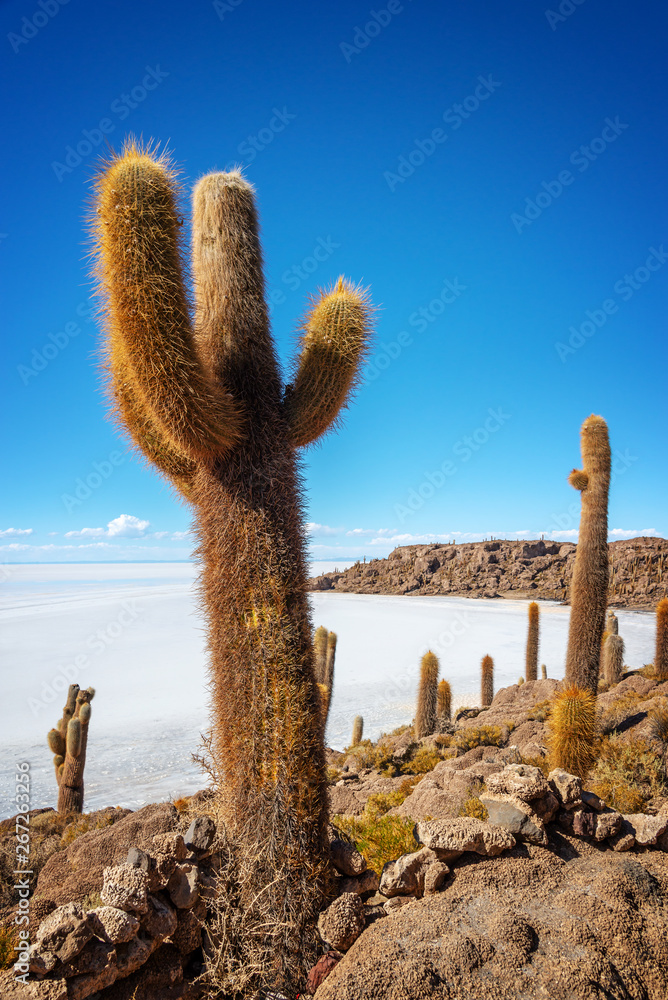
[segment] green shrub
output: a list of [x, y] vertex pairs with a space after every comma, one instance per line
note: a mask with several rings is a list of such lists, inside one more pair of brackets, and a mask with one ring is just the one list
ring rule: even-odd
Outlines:
[[336, 816], [333, 820], [334, 825], [347, 835], [354, 843], [367, 862], [368, 866], [379, 874], [388, 861], [395, 860], [401, 855], [415, 851], [417, 847], [413, 836], [414, 820], [396, 816], [382, 816], [375, 818], [365, 813], [360, 816]]
[[485, 725], [477, 727], [473, 727], [460, 730], [453, 735], [452, 744], [459, 750], [465, 752], [479, 746], [499, 746], [503, 744], [507, 738], [500, 726]]
[[459, 816], [477, 818], [483, 820], [488, 820], [488, 811], [484, 804], [480, 801], [480, 796], [485, 789], [484, 782], [480, 781], [473, 784], [469, 790], [467, 797], [462, 804], [459, 811]]
[[402, 773], [409, 774], [423, 775], [430, 772], [443, 758], [435, 747], [423, 745], [419, 747], [411, 759], [401, 766]]

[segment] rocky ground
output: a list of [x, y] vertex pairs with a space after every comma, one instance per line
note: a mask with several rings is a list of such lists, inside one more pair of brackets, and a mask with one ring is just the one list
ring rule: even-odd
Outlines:
[[[396, 594], [547, 599], [567, 602], [576, 549], [575, 544], [544, 541], [492, 541], [447, 545], [418, 545], [397, 547], [388, 558], [356, 563], [346, 571], [326, 573], [309, 581], [310, 590], [368, 594]], [[653, 609], [661, 598], [668, 596], [668, 541], [660, 538], [640, 537], [610, 543], [610, 582], [608, 602], [611, 607]]]

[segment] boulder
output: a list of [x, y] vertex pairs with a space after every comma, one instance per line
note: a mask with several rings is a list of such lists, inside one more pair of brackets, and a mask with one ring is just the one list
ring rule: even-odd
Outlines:
[[486, 746], [478, 746], [457, 758], [442, 761], [416, 785], [412, 792], [401, 805], [390, 810], [388, 815], [398, 815], [418, 821], [428, 818], [458, 818], [463, 802], [494, 774], [501, 772], [509, 762], [509, 749]]
[[319, 958], [308, 974], [306, 986], [304, 991], [305, 995], [311, 996], [315, 994], [317, 989], [324, 981], [332, 970], [341, 959], [343, 954], [335, 950], [330, 950]]
[[216, 827], [214, 821], [208, 816], [198, 816], [192, 822], [184, 838], [185, 846], [190, 850], [197, 852], [207, 852], [212, 845], [216, 832]]
[[191, 909], [183, 910], [178, 911], [178, 921], [176, 929], [171, 935], [171, 941], [181, 954], [187, 955], [194, 951], [202, 945], [202, 922], [191, 907]]
[[36, 942], [40, 954], [49, 953], [55, 956], [63, 962], [69, 962], [78, 955], [94, 935], [95, 925], [93, 921], [78, 903], [69, 903], [59, 907], [44, 920], [37, 931]]
[[444, 861], [455, 859], [465, 852], [470, 851], [484, 856], [493, 857], [515, 846], [516, 840], [506, 829], [472, 817], [461, 817], [451, 820], [433, 820], [416, 823], [414, 834], [417, 841], [436, 852], [438, 859]]
[[647, 846], [656, 844], [659, 837], [668, 831], [668, 810], [663, 810], [658, 815], [652, 816], [642, 813], [624, 814], [623, 820], [630, 826], [637, 845], [642, 846]]
[[163, 940], [171, 935], [177, 929], [177, 916], [175, 911], [165, 900], [150, 894], [147, 899], [147, 911], [141, 916], [141, 927], [151, 938]]
[[521, 764], [509, 764], [501, 771], [490, 776], [486, 782], [487, 791], [493, 794], [504, 794], [516, 797], [524, 802], [529, 803], [536, 799], [546, 797], [551, 794], [550, 787], [542, 771], [537, 767]]
[[611, 809], [607, 809], [595, 815], [595, 819], [596, 823], [594, 833], [594, 837], [596, 841], [602, 841], [615, 836], [620, 832], [623, 820], [621, 814]]
[[180, 909], [186, 909], [192, 907], [197, 901], [199, 897], [198, 878], [198, 870], [196, 865], [190, 864], [178, 865], [168, 882], [167, 890], [174, 906]]
[[99, 920], [105, 935], [113, 944], [126, 943], [137, 933], [140, 925], [137, 917], [130, 913], [113, 906], [103, 905], [91, 911]]
[[351, 892], [338, 897], [326, 910], [320, 914], [318, 922], [318, 931], [325, 942], [338, 951], [342, 952], [349, 949], [362, 932], [365, 926], [364, 905], [359, 895]]
[[424, 891], [425, 875], [426, 870], [431, 863], [438, 860], [438, 854], [426, 847], [416, 852], [403, 855], [396, 860], [387, 862], [383, 869], [380, 880], [380, 893], [389, 898], [397, 896], [410, 896], [421, 897]]
[[100, 898], [104, 904], [123, 910], [144, 913], [148, 911], [147, 892], [147, 875], [145, 871], [127, 864], [123, 864], [103, 869], [103, 884]]
[[351, 844], [339, 838], [335, 838], [330, 841], [330, 856], [332, 864], [339, 873], [349, 876], [357, 876], [363, 873], [367, 869], [367, 864], [361, 853]]
[[379, 888], [379, 877], [377, 873], [371, 869], [368, 869], [359, 876], [355, 877], [345, 877], [340, 880], [339, 887], [339, 894], [353, 892], [363, 896], [377, 892]]
[[580, 778], [567, 772], [559, 767], [549, 772], [548, 779], [558, 799], [566, 808], [573, 807], [581, 801], [582, 787], [582, 782]]
[[544, 823], [527, 802], [514, 795], [486, 793], [480, 796], [480, 800], [487, 810], [489, 822], [497, 827], [501, 827], [521, 840], [544, 846], [548, 844], [548, 838]]

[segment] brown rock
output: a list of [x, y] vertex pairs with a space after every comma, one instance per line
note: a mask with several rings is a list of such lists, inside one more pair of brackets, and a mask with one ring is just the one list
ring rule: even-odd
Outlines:
[[177, 915], [175, 911], [165, 900], [150, 894], [147, 899], [147, 911], [141, 916], [141, 925], [145, 933], [155, 939], [163, 940], [173, 934], [177, 927]]
[[310, 971], [307, 978], [307, 982], [305, 990], [305, 994], [310, 996], [314, 995], [317, 989], [324, 981], [343, 956], [342, 953], [335, 950], [330, 950], [319, 958], [317, 962]]
[[178, 866], [171, 877], [167, 886], [167, 890], [173, 905], [180, 909], [186, 909], [192, 907], [197, 901], [199, 897], [198, 878], [198, 871], [197, 866], [190, 864], [183, 864]]
[[575, 809], [573, 812], [572, 830], [575, 835], [585, 837], [593, 837], [597, 826], [596, 818], [594, 814], [584, 809]]
[[472, 817], [462, 817], [452, 820], [434, 820], [417, 823], [414, 835], [418, 841], [436, 852], [439, 860], [448, 861], [456, 858], [466, 851], [470, 851], [489, 857], [496, 856], [506, 850], [515, 846], [515, 838], [505, 829]]
[[602, 841], [614, 837], [620, 832], [622, 825], [622, 815], [613, 810], [607, 810], [599, 813], [595, 816], [596, 824], [594, 835], [595, 841]]
[[341, 879], [339, 886], [339, 894], [350, 892], [356, 893], [361, 896], [372, 894], [378, 891], [379, 887], [379, 877], [377, 873], [371, 869], [368, 869], [359, 876], [355, 877], [345, 877]]
[[99, 920], [106, 936], [113, 944], [126, 943], [137, 933], [140, 925], [137, 917], [130, 913], [113, 906], [104, 905], [91, 911]]
[[534, 799], [546, 797], [550, 794], [550, 786], [542, 771], [537, 767], [521, 764], [506, 765], [503, 770], [492, 775], [487, 779], [486, 784], [487, 791], [493, 794], [504, 794], [513, 796], [527, 803], [531, 803]]
[[546, 846], [548, 841], [544, 823], [528, 803], [513, 795], [486, 793], [480, 796], [480, 800], [487, 809], [489, 822], [497, 827], [501, 827], [521, 840]]
[[364, 858], [355, 846], [341, 839], [335, 838], [330, 843], [330, 854], [331, 862], [338, 872], [344, 875], [351, 876], [357, 876], [361, 874], [365, 871], [367, 864]]
[[581, 801], [582, 783], [580, 778], [567, 772], [560, 768], [556, 768], [549, 773], [548, 778], [559, 800], [566, 808], [574, 806]]
[[427, 866], [424, 873], [424, 895], [428, 896], [440, 891], [444, 885], [447, 878], [450, 873], [450, 869], [448, 865], [441, 861], [435, 861]]
[[51, 953], [64, 962], [70, 961], [78, 955], [94, 935], [94, 925], [78, 903], [70, 903], [59, 907], [48, 916], [39, 927], [36, 937], [39, 953]]
[[187, 955], [194, 951], [202, 945], [202, 922], [196, 915], [192, 909], [178, 911], [178, 923], [176, 929], [171, 935], [171, 940], [174, 945], [182, 955]]
[[360, 897], [354, 893], [348, 893], [338, 897], [325, 911], [320, 914], [318, 922], [318, 930], [323, 940], [338, 951], [346, 951], [363, 931], [365, 925], [364, 912], [364, 905]]
[[424, 891], [425, 873], [428, 866], [439, 859], [437, 854], [428, 848], [423, 848], [416, 852], [404, 855], [395, 860], [386, 863], [380, 878], [380, 893], [389, 898], [397, 896], [412, 896], [421, 897]]
[[655, 816], [650, 816], [642, 813], [624, 814], [623, 820], [631, 827], [636, 844], [643, 846], [655, 845], [659, 837], [668, 831], [668, 811], [664, 811]]
[[123, 864], [103, 869], [103, 884], [100, 898], [104, 904], [123, 910], [145, 913], [148, 909], [147, 896], [147, 876], [145, 871], [127, 864]]

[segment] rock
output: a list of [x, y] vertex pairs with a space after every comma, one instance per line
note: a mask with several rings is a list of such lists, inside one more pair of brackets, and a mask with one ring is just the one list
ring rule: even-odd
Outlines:
[[149, 990], [154, 990], [158, 989], [167, 991], [171, 987], [183, 981], [183, 968], [181, 954], [173, 945], [166, 943], [160, 946], [149, 958], [140, 970], [137, 979], [137, 998], [146, 996]]
[[367, 869], [367, 864], [364, 858], [354, 845], [335, 837], [330, 843], [330, 854], [331, 862], [338, 872], [344, 875], [351, 876], [356, 876], [361, 874]]
[[310, 996], [314, 995], [317, 989], [324, 981], [332, 970], [341, 959], [343, 954], [335, 950], [330, 951], [321, 956], [309, 972], [305, 989], [305, 994]]
[[590, 791], [583, 790], [581, 793], [581, 799], [584, 805], [597, 812], [602, 812], [606, 807], [604, 801], [596, 794]]
[[424, 874], [424, 895], [427, 896], [439, 892], [442, 888], [450, 872], [449, 866], [440, 860], [428, 865]]
[[172, 833], [162, 833], [153, 837], [152, 842], [152, 854], [157, 857], [164, 855], [173, 858], [177, 863], [183, 861], [187, 858], [188, 852], [183, 835]]
[[656, 844], [659, 837], [668, 831], [668, 811], [664, 811], [655, 816], [651, 816], [643, 813], [624, 814], [623, 819], [630, 826], [637, 845], [647, 846]]
[[68, 1000], [85, 1000], [114, 983], [117, 976], [117, 968], [115, 962], [111, 961], [108, 965], [98, 971], [93, 972], [70, 979], [68, 983]]
[[62, 964], [59, 971], [65, 978], [104, 973], [111, 965], [113, 968], [113, 977], [105, 974], [103, 978], [112, 982], [116, 979], [116, 954], [113, 944], [109, 941], [103, 941], [94, 937], [89, 941], [78, 955], [70, 961]]
[[59, 907], [44, 920], [37, 931], [36, 942], [40, 954], [51, 953], [64, 962], [70, 961], [78, 955], [93, 936], [94, 930], [92, 922], [79, 904], [75, 903], [69, 903]]
[[581, 779], [574, 775], [572, 775], [560, 768], [556, 768], [549, 773], [548, 778], [560, 802], [567, 808], [574, 806], [581, 801], [582, 787]]
[[487, 808], [489, 821], [497, 827], [501, 827], [521, 840], [545, 846], [549, 843], [544, 823], [526, 802], [513, 795], [501, 794], [486, 794], [480, 796], [481, 803]]
[[380, 880], [380, 893], [389, 898], [401, 895], [421, 897], [424, 891], [425, 871], [429, 864], [438, 860], [436, 853], [428, 848], [423, 848], [417, 852], [406, 854], [393, 861], [387, 862], [383, 869]]
[[56, 964], [57, 960], [56, 956], [52, 953], [48, 951], [41, 951], [38, 943], [34, 943], [30, 946], [29, 953], [29, 962], [30, 972], [39, 976], [43, 976], [51, 972]]
[[147, 901], [147, 912], [141, 917], [141, 925], [146, 934], [155, 939], [163, 940], [171, 935], [177, 929], [177, 916], [175, 910], [165, 901], [153, 895], [149, 895]]
[[140, 868], [148, 873], [151, 866], [151, 859], [147, 853], [136, 847], [132, 847], [128, 852], [126, 862], [129, 866]]
[[574, 809], [572, 815], [572, 830], [575, 835], [585, 837], [593, 837], [597, 826], [595, 814], [583, 809]]
[[103, 885], [100, 896], [103, 903], [124, 910], [144, 913], [148, 910], [147, 895], [147, 874], [141, 869], [125, 864], [106, 868], [103, 872]]
[[559, 799], [549, 789], [545, 797], [533, 800], [531, 804], [532, 809], [545, 825], [553, 821], [560, 807]]
[[451, 820], [433, 820], [416, 823], [414, 835], [419, 842], [435, 851], [439, 860], [448, 861], [456, 858], [466, 851], [470, 851], [489, 857], [493, 857], [515, 846], [515, 838], [505, 829], [472, 817], [462, 817]]
[[339, 886], [339, 894], [354, 892], [361, 896], [374, 893], [378, 891], [380, 882], [379, 877], [376, 872], [371, 869], [367, 869], [359, 877], [345, 877], [341, 879]]
[[194, 905], [199, 898], [198, 879], [198, 871], [196, 866], [191, 864], [184, 864], [178, 866], [168, 882], [167, 889], [172, 902], [178, 909], [187, 909]]
[[609, 839], [610, 844], [615, 852], [624, 852], [632, 849], [635, 845], [635, 836], [634, 829], [630, 823], [623, 816], [620, 829], [618, 833]]
[[178, 911], [178, 921], [176, 929], [171, 935], [171, 941], [181, 954], [187, 955], [194, 951], [202, 945], [202, 921], [197, 917], [192, 908]]
[[493, 794], [504, 794], [513, 796], [527, 803], [535, 799], [546, 797], [550, 794], [550, 786], [542, 771], [537, 767], [521, 764], [508, 764], [503, 770], [492, 775], [487, 779], [486, 784], [487, 791]]
[[519, 999], [590, 1000], [601, 997], [664, 1000], [668, 975], [668, 857], [660, 851], [625, 857], [565, 836], [553, 850], [527, 845], [523, 855], [492, 857], [479, 864], [458, 864], [455, 878], [439, 893], [407, 906], [405, 897], [394, 898], [388, 905], [405, 905], [389, 919], [372, 924], [348, 951], [318, 990], [318, 1000], [513, 1000]]
[[318, 921], [318, 930], [323, 940], [338, 951], [345, 951], [350, 948], [365, 927], [364, 910], [364, 905], [359, 895], [351, 892], [338, 897], [325, 911], [320, 914]]
[[113, 906], [103, 905], [91, 911], [99, 920], [105, 935], [113, 944], [126, 943], [137, 933], [140, 925], [137, 917], [130, 913]]
[[204, 852], [208, 851], [212, 844], [216, 833], [216, 826], [212, 819], [208, 816], [198, 816], [192, 822], [184, 838], [185, 845], [188, 849], [199, 852]]
[[595, 841], [601, 841], [616, 836], [621, 830], [623, 820], [621, 814], [613, 810], [606, 810], [595, 815], [596, 824], [594, 834]]
[[148, 959], [157, 945], [154, 940], [136, 937], [126, 944], [117, 946], [117, 960], [118, 978], [124, 978], [139, 969]]
[[383, 904], [371, 905], [365, 904], [364, 908], [365, 926], [368, 926], [378, 919], [386, 917], [388, 915]]
[[386, 912], [389, 915], [398, 910], [409, 903], [413, 901], [414, 897], [404, 896], [397, 896], [390, 899], [383, 905]]

